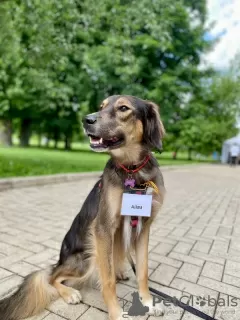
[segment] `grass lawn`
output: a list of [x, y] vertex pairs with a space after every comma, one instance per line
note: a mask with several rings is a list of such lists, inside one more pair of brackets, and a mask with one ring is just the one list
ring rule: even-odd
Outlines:
[[[0, 178], [19, 176], [27, 176], [62, 173], [85, 172], [101, 171], [109, 157], [107, 154], [94, 153], [94, 152], [88, 150], [88, 146], [86, 145], [80, 150], [76, 150], [68, 152], [62, 150], [42, 149], [32, 147], [24, 149], [19, 147], [7, 148], [0, 147]], [[171, 160], [171, 153], [164, 153], [161, 155], [157, 155], [160, 165], [170, 165], [187, 164], [200, 163], [197, 161], [189, 161], [185, 159], [183, 154], [180, 154], [178, 160]]]

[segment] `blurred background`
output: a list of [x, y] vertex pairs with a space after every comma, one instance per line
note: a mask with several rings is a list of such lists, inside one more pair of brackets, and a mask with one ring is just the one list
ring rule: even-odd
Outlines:
[[81, 119], [85, 114], [96, 111], [101, 100], [111, 94], [129, 94], [152, 100], [160, 106], [160, 111], [167, 133], [163, 144], [164, 150], [161, 155], [157, 155], [160, 165], [165, 165], [220, 161], [221, 151], [225, 141], [239, 134], [240, 88], [240, 40], [240, 4], [238, 0], [116, 0], [16, 0], [2, 1], [0, 6], [0, 177], [4, 177], [101, 170], [109, 156], [105, 154], [95, 154], [89, 150], [88, 140], [84, 137], [81, 125]]

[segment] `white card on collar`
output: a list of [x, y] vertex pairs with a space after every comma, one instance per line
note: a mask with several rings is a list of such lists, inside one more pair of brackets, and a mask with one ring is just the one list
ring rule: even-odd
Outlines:
[[126, 216], [136, 216], [149, 217], [151, 216], [152, 202], [152, 195], [141, 195], [137, 194], [123, 193], [122, 202], [121, 215]]

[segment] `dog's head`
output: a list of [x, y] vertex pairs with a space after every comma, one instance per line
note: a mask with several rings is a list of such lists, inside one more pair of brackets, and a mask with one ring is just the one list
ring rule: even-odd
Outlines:
[[164, 134], [164, 128], [159, 116], [158, 106], [152, 102], [144, 100], [131, 96], [114, 95], [107, 98], [102, 103], [99, 111], [95, 113], [87, 115], [84, 120], [84, 127], [87, 134], [90, 138], [90, 145], [93, 150], [99, 152], [122, 148], [125, 146], [129, 146], [139, 144], [150, 150], [155, 149], [161, 150], [162, 145], [161, 141]]

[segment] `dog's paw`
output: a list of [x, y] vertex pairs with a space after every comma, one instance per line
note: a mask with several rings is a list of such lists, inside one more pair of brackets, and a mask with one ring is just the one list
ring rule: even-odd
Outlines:
[[149, 308], [149, 311], [147, 313], [148, 315], [155, 316], [155, 317], [164, 315], [165, 312], [163, 302], [158, 303], [154, 305], [153, 306], [153, 301], [151, 298], [151, 300], [144, 302], [143, 301], [143, 305]]
[[71, 294], [66, 297], [63, 297], [66, 303], [76, 305], [74, 304], [79, 304], [81, 302], [82, 298], [80, 291], [73, 289], [71, 289]]
[[128, 281], [129, 279], [129, 277], [123, 272], [119, 273], [117, 273], [116, 277], [117, 281]]

